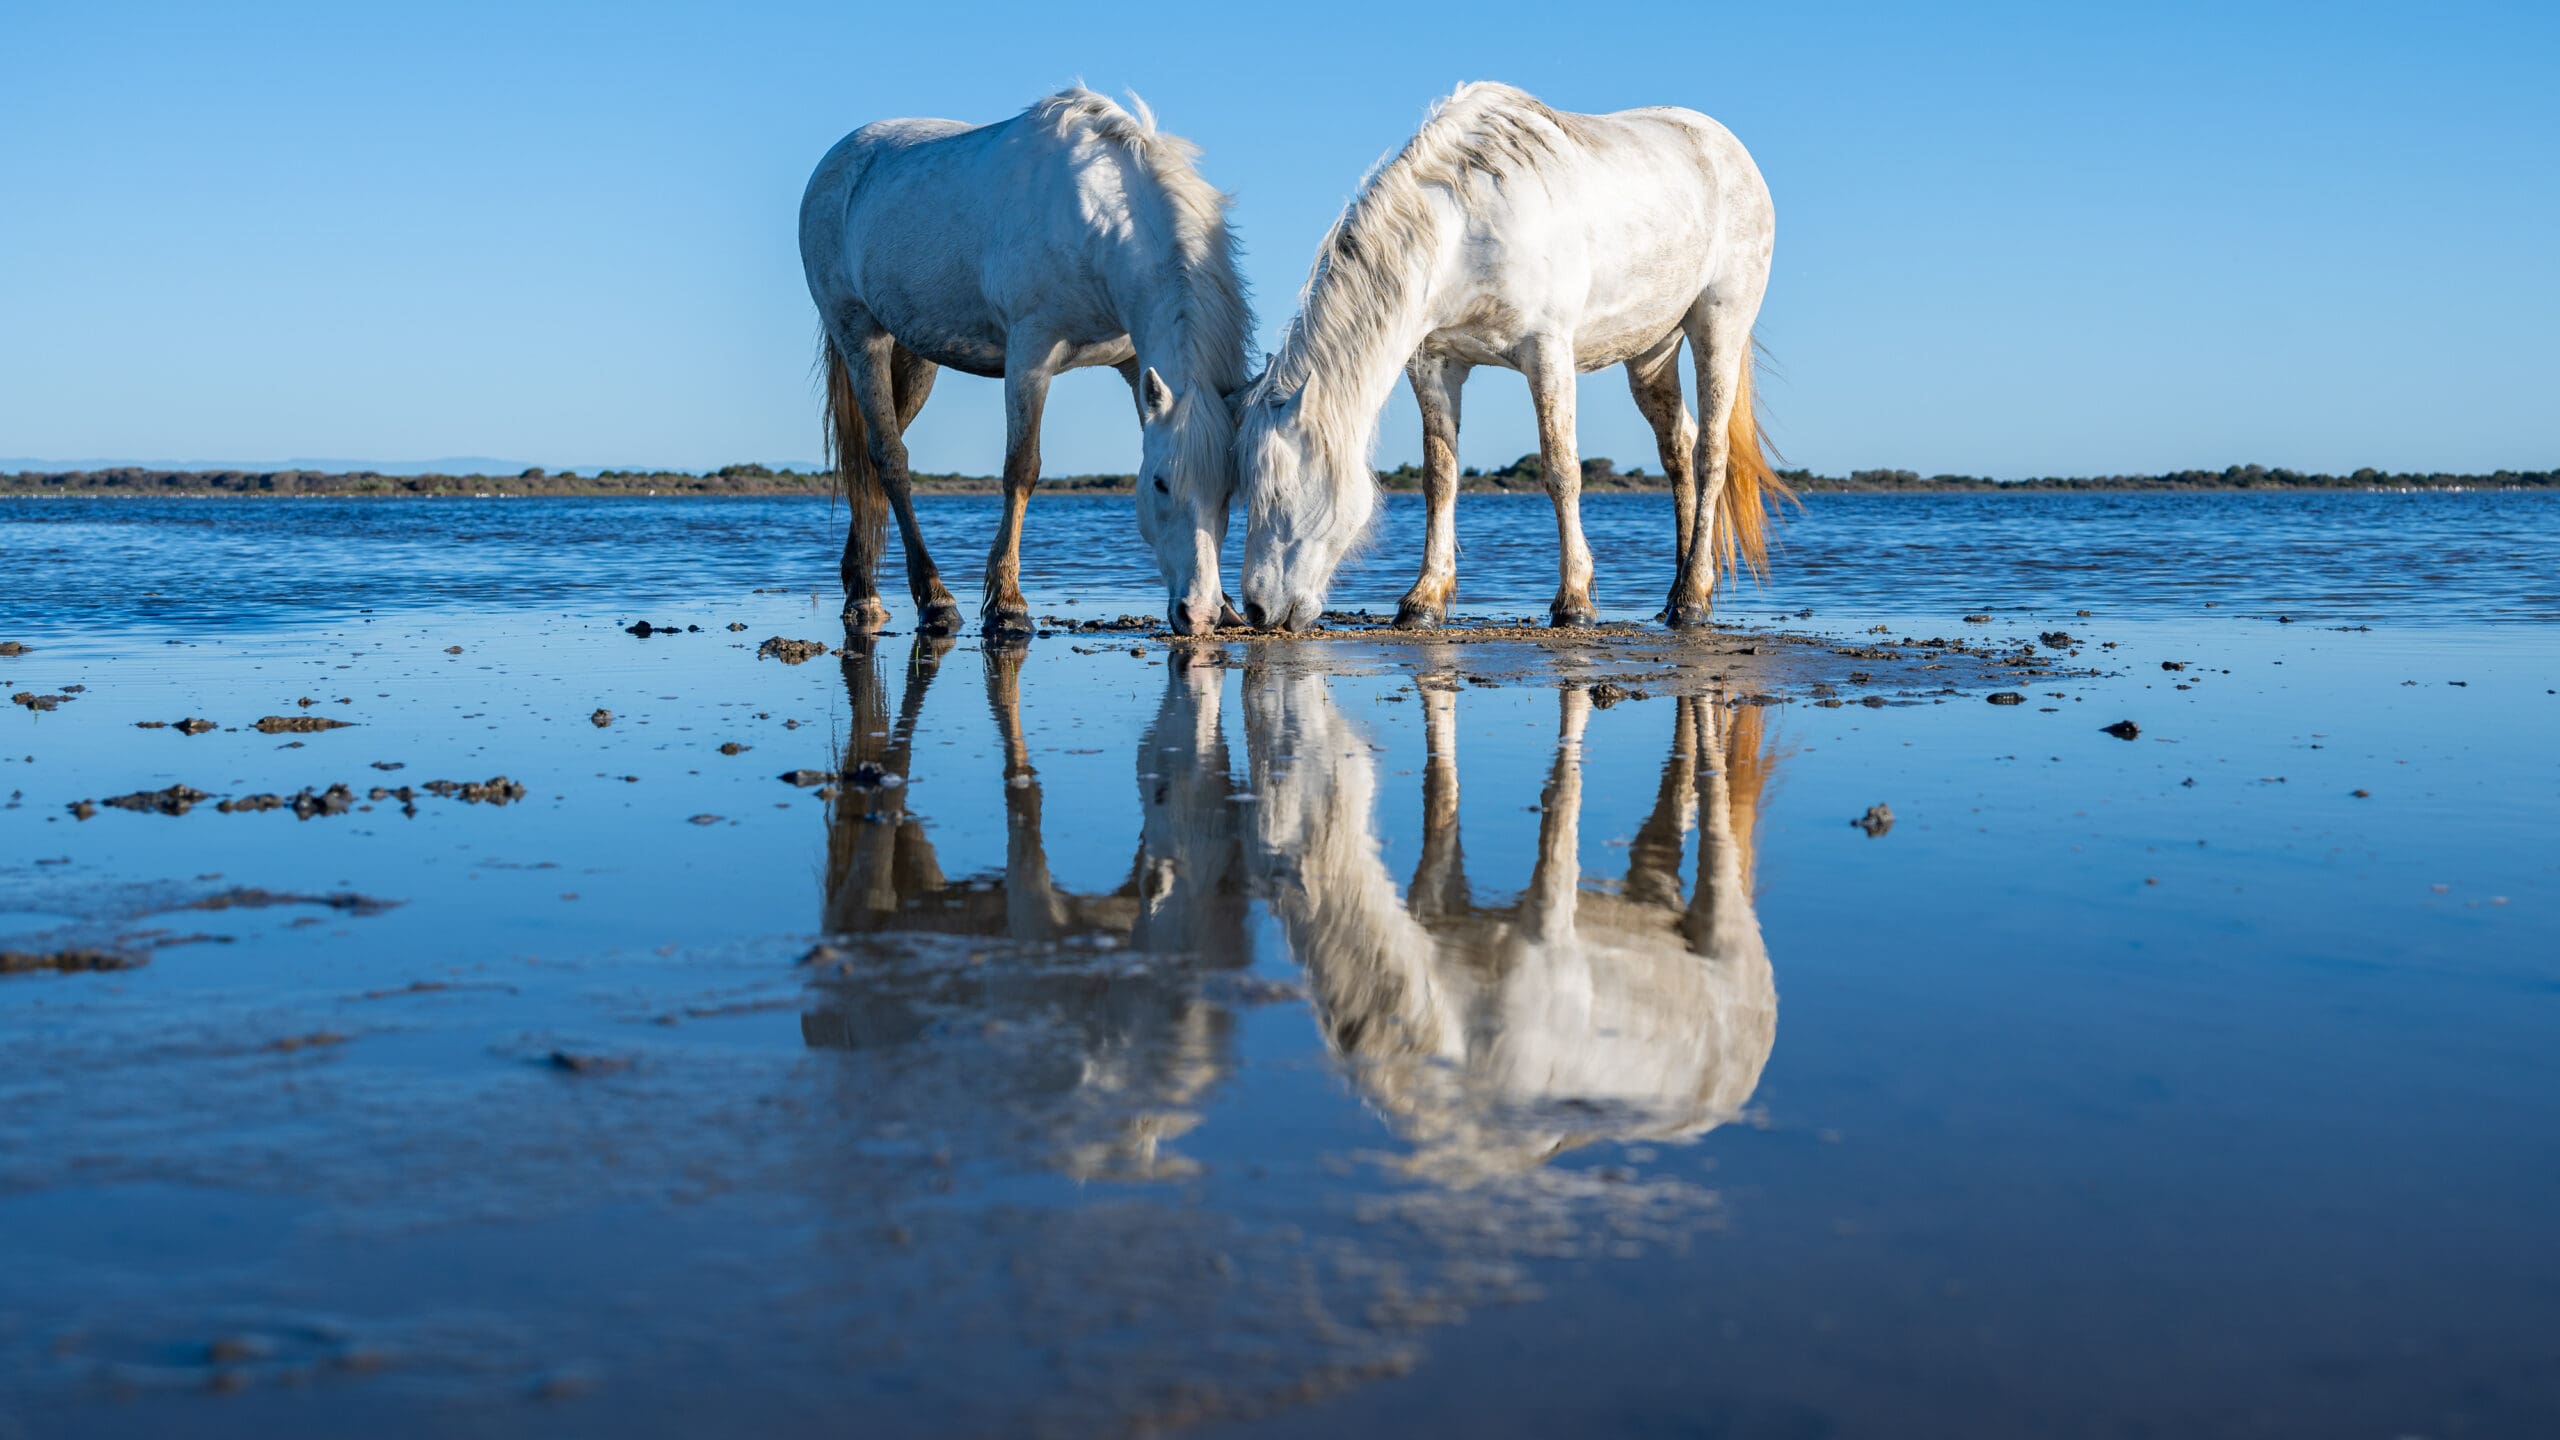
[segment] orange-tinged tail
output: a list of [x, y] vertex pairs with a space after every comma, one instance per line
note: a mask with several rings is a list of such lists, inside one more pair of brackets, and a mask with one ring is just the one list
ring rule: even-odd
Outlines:
[[1796, 496], [1770, 463], [1775, 451], [1764, 451], [1756, 410], [1754, 376], [1760, 351], [1755, 339], [1741, 367], [1734, 406], [1728, 425], [1728, 462], [1726, 479], [1718, 506], [1725, 521], [1722, 532], [1728, 576], [1739, 565], [1747, 565], [1754, 575], [1766, 579], [1769, 530], [1781, 502], [1796, 501]]

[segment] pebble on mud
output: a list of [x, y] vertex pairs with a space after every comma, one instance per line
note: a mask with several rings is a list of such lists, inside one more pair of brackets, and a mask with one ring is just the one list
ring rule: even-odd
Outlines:
[[588, 717], [591, 724], [597, 728], [607, 728], [614, 722], [614, 714], [610, 709], [598, 708]]
[[445, 647], [444, 653], [451, 655], [457, 655], [463, 653], [463, 647], [456, 645]]
[[719, 753], [725, 755], [734, 756], [753, 748], [733, 741], [724, 743], [718, 747]]
[[2141, 733], [2138, 725], [2130, 720], [2123, 720], [2102, 728], [2102, 732], [2128, 742], [2137, 739]]
[[829, 647], [820, 641], [773, 636], [769, 638], [758, 647], [757, 658], [775, 658], [786, 664], [798, 664], [830, 653]]
[[1974, 624], [1988, 624], [1992, 622], [1992, 618], [1989, 614], [1968, 614], [1962, 617], [1963, 623]]
[[1594, 708], [1606, 709], [1623, 700], [1643, 698], [1642, 693], [1614, 683], [1604, 681], [1590, 687], [1588, 694]]
[[699, 826], [707, 826], [719, 823], [725, 818], [719, 815], [708, 813], [701, 813], [689, 817], [689, 823]]
[[2049, 648], [2062, 649], [2080, 642], [2066, 631], [2040, 632], [2039, 641]]
[[66, 694], [39, 695], [32, 692], [22, 691], [10, 695], [11, 702], [32, 711], [51, 711], [72, 698]]
[[1880, 803], [1872, 806], [1860, 817], [1849, 823], [1860, 829], [1870, 838], [1880, 837], [1893, 827], [1895, 817], [1888, 804]]
[[2177, 672], [2184, 671], [2187, 667], [2186, 662], [2165, 660], [2160, 663], [2160, 668], [2166, 672]]
[[779, 778], [785, 782], [796, 786], [807, 787], [828, 784], [836, 778], [833, 772], [813, 769], [798, 769], [782, 773]]
[[34, 648], [17, 641], [0, 642], [0, 656], [13, 657], [19, 656], [29, 653]]
[[1988, 703], [1995, 705], [2022, 705], [2026, 698], [2022, 693], [2011, 691], [1992, 692], [1986, 698]]
[[211, 731], [219, 728], [215, 722], [195, 717], [188, 717], [174, 723], [174, 728], [183, 734], [191, 736]]

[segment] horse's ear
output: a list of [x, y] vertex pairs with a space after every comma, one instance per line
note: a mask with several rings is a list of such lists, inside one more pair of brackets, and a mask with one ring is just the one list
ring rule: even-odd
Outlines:
[[1152, 423], [1160, 420], [1170, 413], [1174, 400], [1171, 390], [1152, 366], [1144, 372], [1141, 384], [1141, 409], [1145, 422]]

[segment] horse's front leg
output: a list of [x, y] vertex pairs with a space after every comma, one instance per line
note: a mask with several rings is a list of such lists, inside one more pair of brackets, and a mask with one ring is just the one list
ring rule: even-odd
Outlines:
[[1417, 354], [1408, 364], [1407, 375], [1421, 412], [1424, 451], [1423, 480], [1427, 509], [1426, 533], [1421, 573], [1400, 604], [1395, 624], [1399, 629], [1437, 629], [1444, 621], [1455, 587], [1454, 513], [1459, 481], [1457, 445], [1461, 391], [1471, 366], [1441, 357]]
[[1560, 587], [1551, 606], [1551, 624], [1558, 627], [1588, 626], [1597, 618], [1590, 597], [1592, 561], [1580, 518], [1581, 471], [1576, 444], [1576, 369], [1570, 336], [1543, 336], [1528, 342], [1522, 365], [1537, 409], [1545, 484], [1555, 509], [1560, 545]]
[[1008, 435], [1003, 474], [1003, 507], [988, 561], [981, 610], [981, 629], [989, 638], [1023, 640], [1033, 632], [1032, 616], [1020, 587], [1020, 538], [1028, 501], [1040, 474], [1039, 433], [1046, 393], [1056, 365], [1056, 346], [1009, 346], [1005, 378]]

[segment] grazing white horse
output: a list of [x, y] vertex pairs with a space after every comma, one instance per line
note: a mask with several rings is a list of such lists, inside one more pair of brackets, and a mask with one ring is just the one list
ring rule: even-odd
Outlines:
[[924, 403], [939, 365], [1005, 380], [1007, 424], [1003, 511], [987, 569], [982, 621], [989, 633], [1025, 634], [1032, 621], [1019, 587], [1019, 531], [1039, 467], [1038, 433], [1048, 385], [1061, 370], [1114, 365], [1136, 393], [1144, 437], [1136, 514], [1167, 583], [1173, 627], [1187, 633], [1210, 629], [1223, 617], [1217, 562], [1234, 481], [1232, 394], [1243, 385], [1249, 317], [1222, 194], [1195, 173], [1191, 144], [1159, 130], [1141, 102], [1134, 113], [1077, 87], [1046, 98], [1013, 119], [981, 127], [928, 118], [879, 121], [847, 135], [818, 164], [801, 202], [800, 241], [806, 279], [824, 326], [830, 449], [853, 510], [842, 562], [847, 628], [877, 631], [888, 619], [873, 582], [887, 510], [896, 513], [922, 630], [949, 633], [961, 616], [919, 536], [902, 433]]
[[[1592, 563], [1580, 522], [1574, 376], [1623, 363], [1674, 487], [1679, 567], [1665, 612], [1675, 626], [1705, 622], [1719, 554], [1765, 566], [1765, 507], [1788, 493], [1761, 453], [1751, 399], [1752, 330], [1769, 274], [1775, 215], [1763, 178], [1739, 140], [1711, 118], [1667, 106], [1597, 116], [1560, 112], [1507, 85], [1467, 84], [1438, 105], [1405, 148], [1372, 172], [1324, 241], [1284, 344], [1246, 398], [1237, 439], [1248, 512], [1244, 591], [1248, 621], [1295, 630], [1317, 622], [1333, 572], [1366, 531], [1377, 493], [1370, 457], [1379, 411], [1404, 372], [1422, 409], [1429, 521], [1420, 575], [1399, 609], [1400, 626], [1437, 626], [1454, 590], [1459, 391], [1473, 366], [1498, 365], [1524, 374], [1538, 410], [1541, 462], [1559, 526], [1562, 582], [1550, 610], [1555, 625], [1589, 623]], [[1677, 353], [1685, 336], [1693, 352], [1703, 430], [1690, 419], [1680, 392]]]
[[[1429, 744], [1420, 863], [1403, 899], [1386, 867], [1375, 825], [1377, 763], [1366, 736], [1333, 704], [1321, 675], [1258, 667], [1247, 672], [1247, 734], [1256, 804], [1252, 852], [1268, 907], [1306, 970], [1327, 1041], [1355, 1063], [1353, 1077], [1415, 1148], [1414, 1168], [1458, 1182], [1527, 1169], [1593, 1137], [1690, 1139], [1742, 1112], [1775, 1045], [1775, 981], [1752, 901], [1752, 828], [1767, 767], [1756, 710], [1731, 723], [1719, 697], [1682, 697], [1655, 808], [1630, 848], [1629, 874], [1617, 893], [1583, 888], [1579, 854], [1583, 738], [1592, 707], [1583, 690], [1563, 690], [1557, 755], [1542, 796], [1537, 855], [1527, 887], [1506, 906], [1471, 901], [1459, 845], [1455, 683], [1423, 691]], [[1680, 872], [1687, 831], [1699, 831], [1694, 886], [1684, 902]]]

